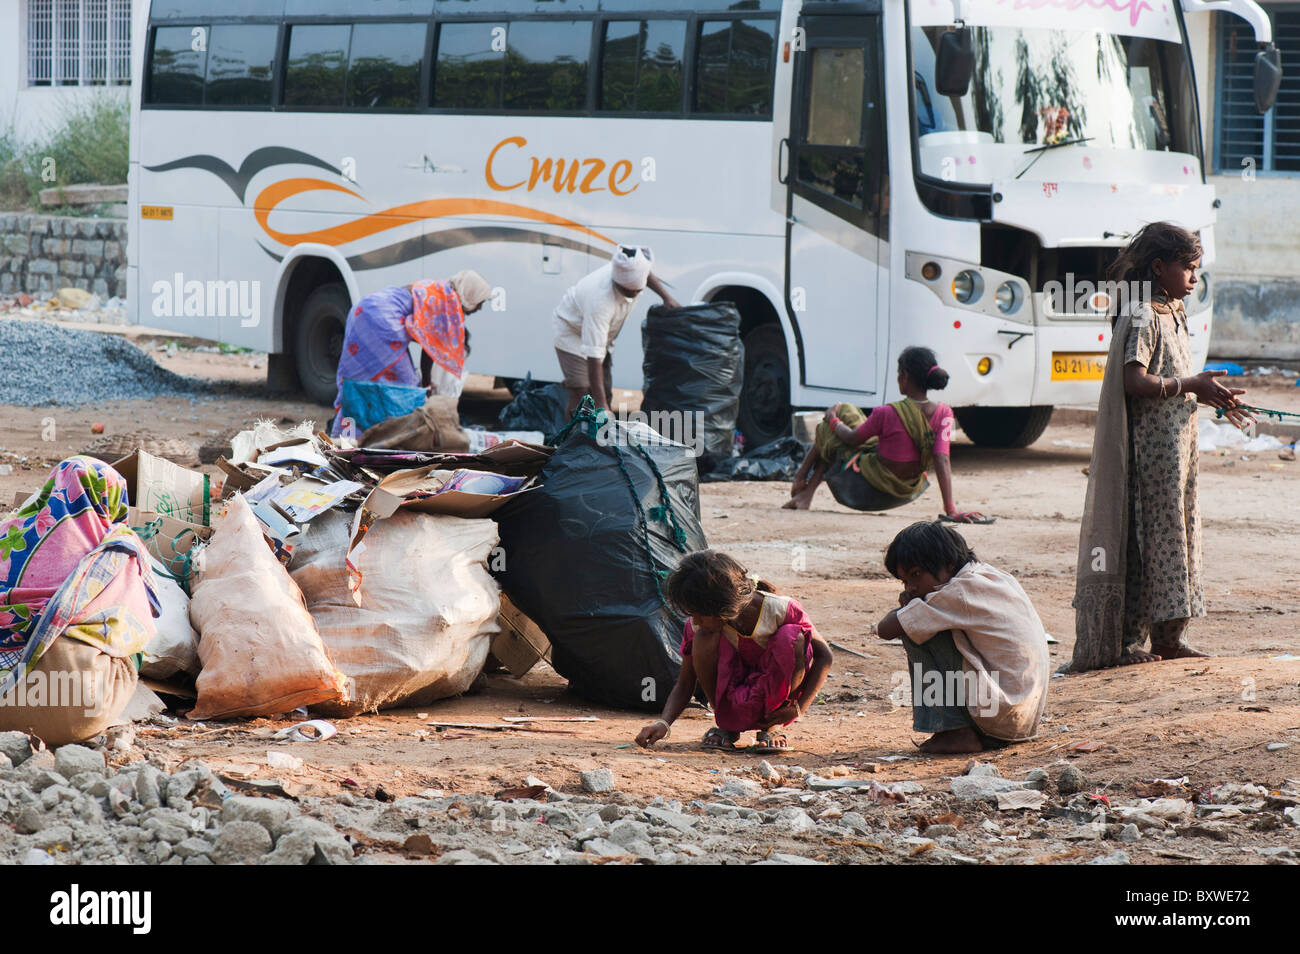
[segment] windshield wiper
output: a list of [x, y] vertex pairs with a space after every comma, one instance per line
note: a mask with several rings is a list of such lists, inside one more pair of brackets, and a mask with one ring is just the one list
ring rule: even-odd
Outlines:
[[1027, 155], [1032, 153], [1036, 154], [1034, 159], [1019, 173], [1014, 178], [1020, 179], [1041, 157], [1046, 151], [1092, 140], [1096, 137], [1089, 136], [1059, 141], [1026, 149], [1022, 154]]

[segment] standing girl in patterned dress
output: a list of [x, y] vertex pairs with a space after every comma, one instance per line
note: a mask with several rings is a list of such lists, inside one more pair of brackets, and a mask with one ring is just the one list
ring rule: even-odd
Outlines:
[[1169, 223], [1157, 222], [1142, 228], [1112, 266], [1107, 277], [1120, 285], [1130, 302], [1116, 317], [1103, 383], [1081, 531], [1076, 598], [1076, 641], [1071, 669], [1075, 671], [1204, 655], [1187, 645], [1186, 630], [1191, 618], [1206, 615], [1201, 577], [1201, 536], [1197, 494], [1198, 402], [1221, 410], [1238, 427], [1254, 419], [1238, 407], [1243, 389], [1225, 387], [1214, 379], [1224, 371], [1195, 371], [1183, 299], [1194, 289], [1203, 248], [1194, 234]]

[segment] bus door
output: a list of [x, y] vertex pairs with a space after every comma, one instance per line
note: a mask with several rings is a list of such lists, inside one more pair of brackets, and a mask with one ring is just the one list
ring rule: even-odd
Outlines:
[[877, 324], [888, 294], [887, 203], [887, 187], [880, 14], [801, 16], [795, 64], [787, 163], [781, 171], [787, 186], [786, 267], [786, 306], [800, 345], [801, 374], [804, 386], [874, 393], [881, 389], [877, 377]]

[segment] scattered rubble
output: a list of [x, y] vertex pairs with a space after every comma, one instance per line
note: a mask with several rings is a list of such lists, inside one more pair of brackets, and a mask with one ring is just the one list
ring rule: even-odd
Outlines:
[[[952, 793], [904, 780], [819, 788], [823, 777], [792, 766], [735, 767], [708, 793], [686, 802], [656, 798], [643, 805], [613, 791], [616, 778], [607, 767], [581, 773], [569, 793], [532, 777], [498, 795], [433, 791], [387, 800], [342, 792], [335, 796], [268, 797], [242, 793], [200, 759], [165, 768], [160, 755], [129, 745], [124, 752], [90, 745], [36, 751], [21, 732], [0, 734], [0, 823], [15, 833], [0, 842], [0, 863], [301, 864], [432, 862], [439, 864], [812, 864], [857, 861], [940, 864], [1019, 863], [1048, 859], [1099, 865], [1150, 863], [1152, 856], [1207, 861], [1226, 852], [1272, 864], [1296, 864], [1300, 851], [1300, 783], [1285, 780], [1279, 788], [1230, 782], [1202, 792], [1204, 799], [1114, 797], [1114, 805], [1085, 794], [1065, 794], [1003, 776], [996, 766], [976, 764], [951, 780]], [[836, 782], [866, 781], [835, 775]]]

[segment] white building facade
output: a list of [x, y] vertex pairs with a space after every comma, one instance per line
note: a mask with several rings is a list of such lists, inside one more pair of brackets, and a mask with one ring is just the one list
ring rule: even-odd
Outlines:
[[63, 107], [81, 97], [116, 93], [125, 98], [130, 83], [132, 6], [148, 0], [0, 0], [0, 131], [12, 129], [19, 140], [27, 141], [37, 137], [52, 123], [57, 122]]
[[1274, 41], [1281, 54], [1283, 77], [1275, 107], [1262, 117], [1253, 104], [1252, 70], [1256, 47], [1250, 26], [1242, 19], [1223, 13], [1188, 15], [1187, 20], [1200, 93], [1207, 177], [1221, 202], [1215, 234], [1215, 326], [1210, 353], [1267, 364], [1271, 360], [1300, 360], [1300, 165], [1300, 4], [1260, 1], [1272, 20]]

